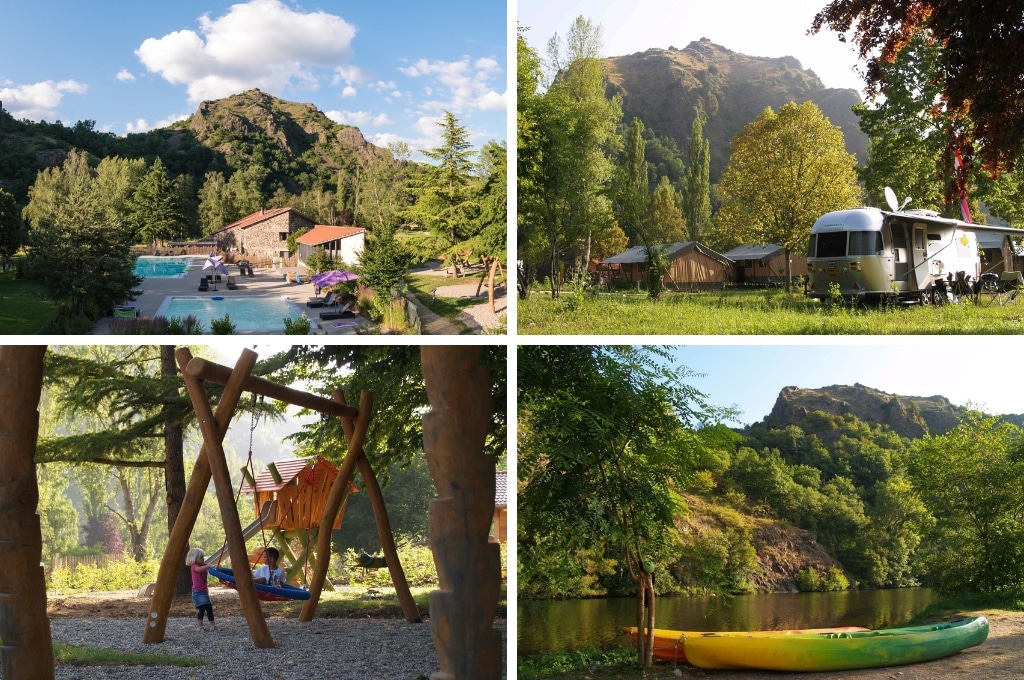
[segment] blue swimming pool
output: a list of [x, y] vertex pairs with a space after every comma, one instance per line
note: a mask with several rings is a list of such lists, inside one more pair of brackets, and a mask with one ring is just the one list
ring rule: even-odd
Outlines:
[[158, 257], [150, 256], [139, 256], [135, 262], [134, 273], [145, 278], [181, 278], [193, 263], [193, 260], [201, 260], [190, 256], [162, 256]]
[[283, 334], [285, 329], [283, 318], [298, 319], [302, 313], [298, 307], [283, 297], [274, 295], [254, 296], [220, 296], [215, 294], [211, 296], [174, 296], [166, 298], [155, 314], [166, 318], [183, 318], [189, 315], [196, 317], [202, 325], [204, 333], [211, 333], [211, 321], [228, 316], [234, 325], [236, 334]]

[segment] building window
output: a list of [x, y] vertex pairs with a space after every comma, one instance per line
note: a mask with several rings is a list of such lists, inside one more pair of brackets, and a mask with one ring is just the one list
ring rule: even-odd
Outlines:
[[279, 232], [279, 240], [282, 241], [287, 241], [288, 236], [288, 232]]

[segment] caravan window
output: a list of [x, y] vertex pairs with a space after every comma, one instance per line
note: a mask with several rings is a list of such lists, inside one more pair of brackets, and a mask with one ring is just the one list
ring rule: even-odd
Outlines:
[[844, 257], [846, 253], [847, 238], [848, 232], [843, 231], [841, 232], [826, 232], [817, 234], [817, 257]]
[[883, 248], [881, 232], [851, 232], [849, 236], [849, 248], [848, 252], [849, 256], [864, 256], [881, 254]]

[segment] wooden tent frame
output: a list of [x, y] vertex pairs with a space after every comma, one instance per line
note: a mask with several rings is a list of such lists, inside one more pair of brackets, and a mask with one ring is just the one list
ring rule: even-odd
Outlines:
[[[304, 603], [299, 616], [300, 621], [312, 621], [325, 581], [330, 559], [331, 530], [348, 490], [348, 484], [357, 466], [364, 481], [375, 515], [379, 537], [405, 618], [410, 622], [420, 622], [420, 616], [400, 563], [380, 487], [363, 448], [372, 410], [373, 396], [367, 392], [361, 393], [359, 408], [348, 405], [340, 391], [335, 391], [331, 400], [294, 389], [251, 375], [257, 359], [256, 352], [243, 350], [233, 369], [192, 356], [188, 348], [180, 348], [174, 353], [203, 434], [203, 444], [188, 484], [185, 496], [162, 558], [142, 639], [144, 643], [163, 642], [178, 570], [185, 556], [189, 540], [211, 477], [214, 482], [232, 564], [249, 564], [222, 442], [243, 392], [248, 391], [339, 418], [348, 441], [348, 450], [328, 497], [321, 517], [317, 539], [315, 567], [309, 586], [310, 598]], [[235, 574], [238, 594], [253, 642], [257, 648], [275, 647], [258, 599], [249, 569], [238, 569]], [[204, 387], [204, 380], [225, 386], [221, 398], [214, 413]]]

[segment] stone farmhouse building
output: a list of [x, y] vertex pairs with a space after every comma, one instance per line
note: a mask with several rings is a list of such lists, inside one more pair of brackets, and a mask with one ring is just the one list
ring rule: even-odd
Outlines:
[[217, 241], [218, 250], [235, 254], [235, 259], [249, 259], [257, 262], [276, 263], [288, 257], [288, 247], [287, 240], [290, 233], [303, 229], [311, 229], [315, 226], [313, 221], [292, 208], [286, 207], [269, 210], [262, 210], [245, 217], [214, 232], [206, 238]]
[[366, 229], [362, 228], [349, 226], [338, 226], [316, 225], [312, 230], [300, 236], [296, 239], [298, 246], [297, 252], [299, 264], [304, 266], [315, 249], [320, 248], [336, 260], [342, 261], [348, 265], [356, 264], [365, 244]]

